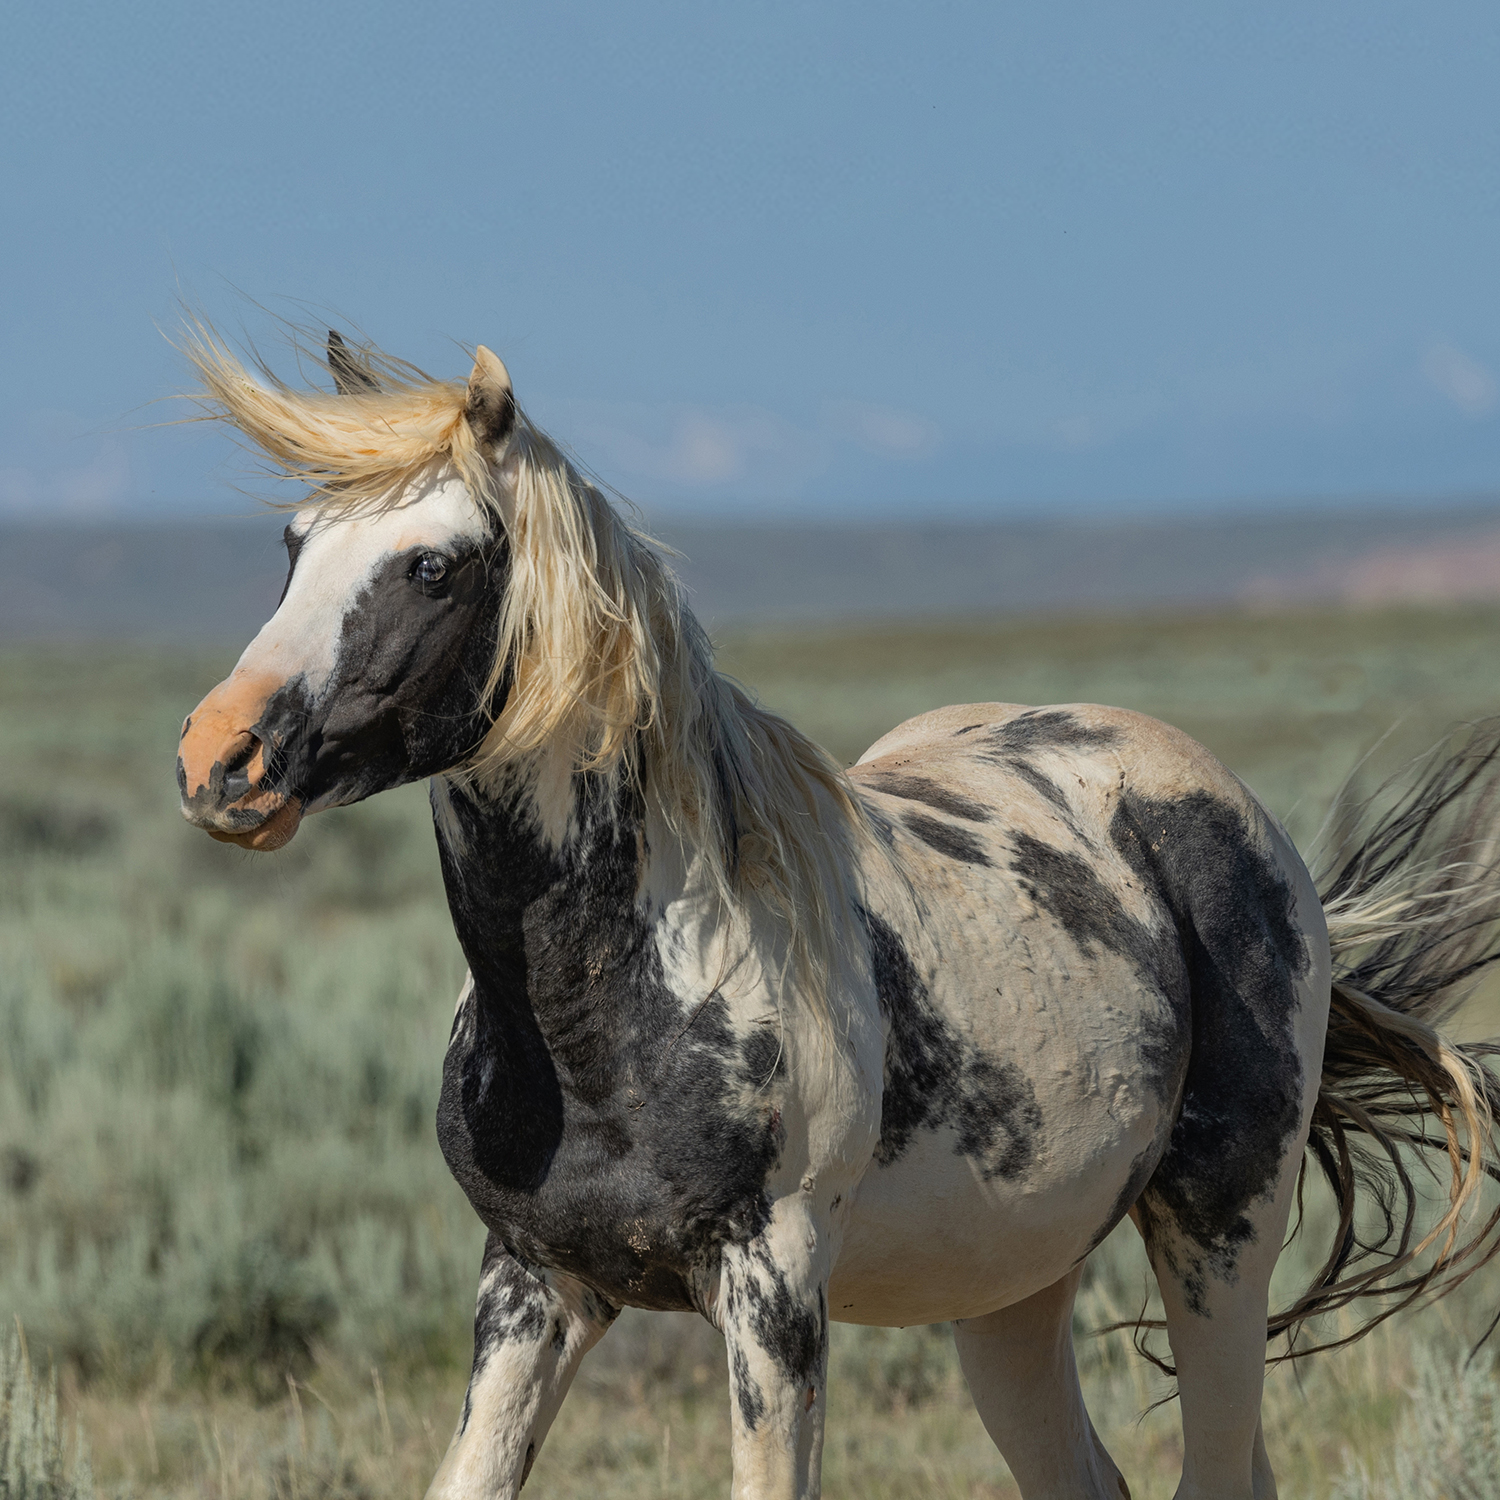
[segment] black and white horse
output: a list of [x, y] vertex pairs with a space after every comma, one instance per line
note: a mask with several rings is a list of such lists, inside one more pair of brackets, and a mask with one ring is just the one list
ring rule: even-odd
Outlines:
[[[1136, 714], [1092, 705], [945, 707], [895, 728], [847, 772], [724, 679], [660, 556], [517, 410], [503, 365], [482, 348], [466, 387], [330, 340], [331, 394], [252, 377], [210, 332], [192, 346], [209, 407], [314, 492], [286, 529], [291, 571], [276, 614], [183, 725], [178, 772], [185, 817], [217, 838], [274, 850], [312, 813], [427, 776], [452, 917], [469, 966], [446, 1058], [437, 1125], [445, 1158], [490, 1232], [479, 1281], [473, 1376], [434, 1496], [515, 1496], [584, 1356], [623, 1306], [699, 1310], [727, 1339], [737, 1497], [817, 1494], [829, 1319], [897, 1326], [951, 1320], [975, 1405], [1028, 1499], [1129, 1494], [1083, 1407], [1069, 1318], [1086, 1257], [1127, 1213], [1143, 1236], [1162, 1294], [1185, 1431], [1181, 1498], [1274, 1495], [1260, 1422], [1269, 1286], [1305, 1157], [1324, 1169], [1344, 1216], [1326, 1267], [1303, 1299], [1268, 1324], [1274, 1336], [1358, 1295], [1441, 1290], [1495, 1251], [1495, 1221], [1473, 1226], [1500, 1088], [1481, 1060], [1435, 1030], [1483, 949], [1497, 882], [1473, 819], [1495, 781], [1497, 735], [1440, 760], [1332, 871], [1322, 895], [1282, 829], [1237, 779], [1182, 733]], [[1450, 1210], [1420, 1241], [1399, 1213], [1371, 1237], [1354, 1217], [1357, 1167], [1410, 1196], [1401, 1151], [1431, 1150], [1452, 1175]]]

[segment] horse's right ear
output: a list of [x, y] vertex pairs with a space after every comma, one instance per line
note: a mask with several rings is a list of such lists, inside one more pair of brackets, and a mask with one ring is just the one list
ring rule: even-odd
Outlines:
[[466, 417], [479, 443], [497, 450], [509, 436], [515, 424], [516, 408], [509, 375], [503, 362], [487, 348], [481, 345], [477, 348], [475, 362], [467, 387]]
[[379, 384], [367, 362], [348, 347], [339, 332], [330, 328], [327, 337], [327, 361], [337, 392], [342, 395], [357, 395], [379, 390]]

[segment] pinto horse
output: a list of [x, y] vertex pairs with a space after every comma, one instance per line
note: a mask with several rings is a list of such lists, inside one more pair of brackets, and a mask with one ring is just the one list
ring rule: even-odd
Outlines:
[[[622, 1307], [698, 1310], [727, 1340], [736, 1497], [818, 1494], [829, 1319], [886, 1326], [950, 1321], [975, 1405], [1028, 1500], [1129, 1495], [1084, 1408], [1071, 1340], [1070, 1313], [1088, 1255], [1127, 1214], [1142, 1235], [1161, 1292], [1185, 1439], [1181, 1498], [1275, 1495], [1259, 1418], [1267, 1342], [1359, 1297], [1386, 1295], [1373, 1317], [1452, 1285], [1495, 1252], [1497, 1223], [1474, 1212], [1496, 1158], [1491, 1116], [1500, 1092], [1481, 1047], [1460, 1048], [1437, 1030], [1490, 948], [1498, 882], [1484, 812], [1500, 778], [1500, 730], [1478, 727], [1342, 844], [1321, 891], [1279, 824], [1232, 774], [1184, 734], [1135, 713], [1097, 706], [948, 706], [898, 726], [847, 771], [723, 677], [662, 556], [518, 409], [504, 365], [480, 347], [469, 382], [444, 382], [329, 335], [330, 392], [301, 390], [247, 369], [210, 329], [190, 339], [205, 405], [311, 491], [285, 530], [291, 570], [277, 612], [183, 725], [177, 770], [185, 818], [215, 838], [264, 851], [284, 846], [307, 815], [428, 777], [443, 877], [469, 975], [458, 998], [436, 1120], [444, 1157], [489, 1231], [479, 1279], [472, 1379], [432, 1496], [516, 1496], [582, 1359]], [[1304, 1297], [1270, 1317], [1267, 1292], [1305, 1160], [1324, 1171], [1340, 1216], [1327, 1262]], [[1452, 1179], [1448, 1211], [1423, 1235], [1412, 1228], [1409, 1160], [1426, 1152]], [[1388, 1212], [1373, 1231], [1356, 1211], [1371, 1187]]]

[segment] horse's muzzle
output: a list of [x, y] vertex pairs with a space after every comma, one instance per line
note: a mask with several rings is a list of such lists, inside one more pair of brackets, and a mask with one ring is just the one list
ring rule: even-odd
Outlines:
[[295, 835], [304, 809], [302, 799], [270, 783], [267, 747], [257, 728], [271, 693], [281, 684], [237, 672], [213, 690], [184, 722], [176, 768], [184, 818], [219, 840], [266, 852], [283, 847]]

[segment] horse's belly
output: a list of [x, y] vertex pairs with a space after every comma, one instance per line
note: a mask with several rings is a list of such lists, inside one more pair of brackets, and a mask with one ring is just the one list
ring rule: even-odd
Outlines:
[[1036, 1157], [1023, 1171], [1007, 1176], [988, 1170], [983, 1160], [964, 1154], [962, 1136], [949, 1126], [923, 1132], [900, 1159], [886, 1166], [871, 1163], [853, 1197], [830, 1287], [830, 1315], [837, 1321], [900, 1327], [977, 1316], [1014, 1303], [1057, 1281], [1081, 1260], [1126, 1213], [1162, 1154], [1171, 1125], [1167, 1109], [1135, 1072], [1104, 1068], [1086, 1091], [1063, 1089], [1041, 1099], [1045, 1132]]

